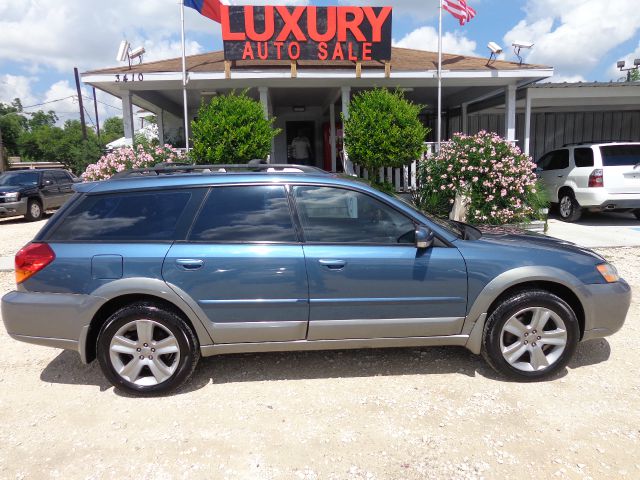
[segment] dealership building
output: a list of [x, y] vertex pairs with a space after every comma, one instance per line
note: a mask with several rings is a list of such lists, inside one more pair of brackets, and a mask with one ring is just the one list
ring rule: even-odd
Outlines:
[[[225, 50], [186, 57], [188, 118], [193, 120], [202, 101], [233, 91], [247, 90], [248, 95], [262, 103], [265, 117], [276, 118], [274, 126], [282, 130], [272, 144], [271, 160], [278, 163], [295, 163], [300, 160], [300, 138], [306, 139], [308, 161], [331, 172], [341, 168], [342, 137], [341, 116], [348, 117], [349, 102], [354, 95], [364, 90], [380, 87], [403, 90], [408, 100], [425, 105], [420, 118], [432, 130], [427, 142], [433, 142], [437, 119], [438, 53], [391, 47], [391, 12], [381, 20], [384, 12], [366, 7], [316, 7], [268, 7], [232, 7], [222, 25]], [[442, 60], [442, 134], [444, 141], [455, 132], [474, 133], [482, 129], [493, 131], [518, 144], [536, 158], [546, 151], [567, 143], [592, 140], [640, 140], [640, 85], [636, 83], [553, 84], [540, 82], [553, 76], [553, 67], [444, 53]], [[91, 71], [82, 74], [83, 82], [122, 99], [126, 138], [134, 136], [134, 105], [157, 115], [160, 141], [177, 146], [185, 146], [182, 57]], [[283, 42], [276, 41], [279, 30], [287, 30], [278, 20], [282, 12], [294, 13], [301, 8], [298, 17], [303, 20], [313, 13], [322, 27], [288, 26], [288, 36]], [[345, 26], [340, 24], [341, 8], [373, 10], [359, 16], [365, 19], [360, 27], [353, 23], [353, 15], [344, 14]], [[259, 23], [248, 28], [248, 9], [252, 9], [251, 18]], [[366, 18], [380, 19], [377, 32], [375, 21], [367, 26]], [[308, 35], [307, 42], [295, 42], [298, 35]], [[336, 26], [330, 27], [335, 16]], [[322, 29], [324, 37], [317, 37]]]

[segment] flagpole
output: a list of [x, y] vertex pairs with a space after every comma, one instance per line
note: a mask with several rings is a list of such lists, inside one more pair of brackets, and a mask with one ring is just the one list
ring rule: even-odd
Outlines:
[[184, 120], [185, 142], [187, 155], [189, 152], [189, 130], [188, 107], [187, 84], [186, 59], [185, 34], [184, 4], [184, 0], [180, 0], [181, 8], [181, 28], [182, 50], [183, 95], [184, 111]]
[[440, 152], [441, 142], [441, 138], [442, 102], [442, 15], [443, 5], [441, 0], [439, 0], [439, 19], [438, 42], [438, 90], [437, 135], [437, 151]]

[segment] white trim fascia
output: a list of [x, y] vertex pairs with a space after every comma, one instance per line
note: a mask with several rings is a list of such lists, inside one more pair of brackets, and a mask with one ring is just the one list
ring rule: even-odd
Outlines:
[[[545, 78], [553, 75], [553, 69], [526, 69], [528, 70], [458, 71], [451, 71], [443, 70], [443, 78], [456, 79], [518, 78]], [[231, 72], [231, 79], [245, 80], [250, 79], [262, 80], [291, 78], [291, 73], [289, 69], [264, 71], [260, 70], [236, 70]], [[307, 69], [298, 71], [297, 79], [356, 79], [355, 68], [351, 70], [311, 70]], [[437, 70], [426, 70], [422, 71], [392, 71], [390, 79], [433, 79], [437, 77]], [[144, 73], [144, 82], [165, 81], [182, 82], [182, 75], [177, 72], [158, 72], [156, 73]], [[125, 83], [115, 81], [116, 74], [87, 74], [81, 78], [86, 83]], [[192, 81], [205, 80], [225, 80], [225, 72], [191, 72], [188, 79]], [[364, 70], [360, 79], [386, 79], [384, 71], [368, 71]], [[135, 85], [143, 82], [128, 82]]]

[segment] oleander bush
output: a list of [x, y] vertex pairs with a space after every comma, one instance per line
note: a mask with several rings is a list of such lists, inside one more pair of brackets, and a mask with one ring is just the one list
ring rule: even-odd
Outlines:
[[422, 162], [419, 168], [419, 186], [416, 195], [416, 201], [422, 209], [435, 215], [444, 216], [448, 215], [457, 195], [466, 196], [470, 201], [467, 214], [468, 223], [499, 225], [509, 223], [526, 222], [541, 218], [541, 209], [546, 208], [548, 203], [535, 175], [536, 164], [517, 147], [494, 133], [482, 131], [472, 136], [456, 133], [451, 141], [443, 144], [439, 153], [434, 157]]
[[152, 167], [161, 163], [168, 163], [185, 162], [186, 158], [183, 154], [168, 144], [162, 146], [158, 145], [154, 146], [148, 143], [141, 143], [133, 147], [130, 146], [122, 147], [104, 155], [100, 159], [97, 163], [89, 165], [81, 176], [86, 181], [94, 181], [105, 180], [117, 173], [125, 170]]

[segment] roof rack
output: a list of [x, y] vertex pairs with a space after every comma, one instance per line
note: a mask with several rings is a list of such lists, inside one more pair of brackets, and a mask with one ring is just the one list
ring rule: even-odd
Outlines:
[[192, 173], [211, 174], [220, 174], [241, 172], [260, 173], [294, 173], [317, 174], [327, 175], [329, 173], [317, 167], [302, 165], [288, 164], [275, 164], [259, 163], [252, 161], [247, 164], [229, 164], [199, 165], [168, 163], [159, 164], [153, 167], [128, 170], [118, 173], [110, 178], [116, 179], [145, 176], [154, 176], [178, 174]]
[[591, 144], [614, 143], [637, 143], [637, 141], [631, 140], [617, 139], [619, 140], [598, 140], [586, 141], [567, 143], [562, 146], [563, 148], [566, 147], [584, 145]]

